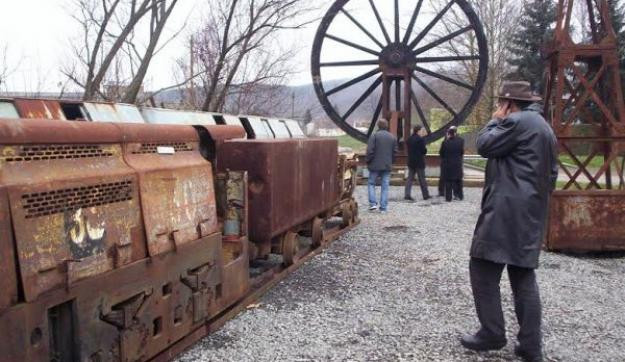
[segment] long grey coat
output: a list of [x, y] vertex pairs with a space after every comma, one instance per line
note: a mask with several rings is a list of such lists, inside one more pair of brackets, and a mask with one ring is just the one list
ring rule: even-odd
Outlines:
[[479, 154], [488, 159], [481, 211], [474, 234], [471, 250], [471, 256], [499, 263], [529, 268], [537, 268], [540, 251], [546, 227], [549, 196], [555, 186], [558, 171], [557, 160], [557, 141], [551, 128], [540, 113], [540, 105], [532, 105], [524, 110], [510, 115], [502, 121], [491, 120], [478, 135], [477, 146]]
[[379, 130], [369, 139], [367, 148], [366, 159], [369, 171], [391, 171], [395, 155], [398, 151], [397, 138], [386, 130]]

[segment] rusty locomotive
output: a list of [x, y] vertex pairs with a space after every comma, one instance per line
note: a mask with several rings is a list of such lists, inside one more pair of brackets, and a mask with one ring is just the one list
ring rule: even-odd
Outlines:
[[[14, 119], [0, 119], [0, 288], [0, 361], [127, 361], [169, 359], [184, 346], [206, 334], [250, 298], [260, 282], [298, 265], [299, 258], [317, 252], [330, 240], [357, 223], [357, 206], [352, 197], [354, 179], [343, 175], [355, 164], [337, 153], [337, 141], [305, 138], [263, 139], [248, 122], [240, 126], [207, 122], [184, 125], [134, 123], [122, 122], [80, 122], [60, 121], [69, 117], [50, 111], [61, 107], [52, 101], [38, 102], [46, 106], [48, 119], [31, 119], [18, 107]], [[271, 265], [256, 275], [251, 272], [254, 261], [267, 259], [274, 254], [281, 264]], [[74, 101], [74, 110], [85, 106]]]

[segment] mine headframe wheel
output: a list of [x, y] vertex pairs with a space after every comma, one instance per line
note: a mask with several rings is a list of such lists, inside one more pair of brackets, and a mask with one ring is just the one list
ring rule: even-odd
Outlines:
[[283, 261], [286, 266], [292, 265], [298, 261], [299, 257], [299, 237], [298, 233], [291, 231], [287, 231], [283, 236], [282, 245], [282, 249]]
[[[442, 138], [450, 127], [463, 123], [479, 100], [481, 93], [486, 82], [488, 63], [488, 47], [481, 22], [467, 0], [446, 0], [445, 4], [422, 29], [416, 29], [417, 19], [424, 14], [423, 7], [425, 0], [420, 0], [410, 8], [412, 16], [404, 31], [400, 25], [399, 0], [368, 0], [370, 9], [359, 9], [358, 15], [375, 17], [384, 39], [372, 34], [373, 28], [364, 26], [346, 7], [350, 0], [336, 0], [323, 18], [317, 31], [312, 50], [311, 69], [315, 91], [325, 111], [336, 125], [353, 137], [365, 143], [373, 133], [379, 118], [390, 116], [390, 95], [395, 84], [395, 108], [404, 110], [407, 126], [402, 132], [408, 129], [413, 105], [421, 123], [427, 131], [426, 142], [430, 143]], [[415, 90], [417, 85], [449, 114], [446, 124], [435, 126], [428, 120]], [[339, 85], [326, 88], [321, 69], [346, 69], [350, 67], [360, 67], [365, 70], [368, 65], [370, 70]], [[366, 132], [356, 128], [349, 123], [350, 117], [369, 98], [376, 99], [381, 87], [382, 91]], [[369, 86], [348, 110], [339, 113], [330, 97], [358, 84], [364, 86], [369, 82]], [[323, 43], [329, 40], [336, 42], [354, 52], [353, 60], [347, 61], [322, 60]], [[427, 83], [426, 79], [437, 79], [450, 91], [459, 90], [469, 94], [462, 105], [451, 106]], [[358, 28], [361, 35], [371, 40], [370, 46], [349, 38], [354, 34], [332, 34], [328, 31], [334, 21], [350, 22]], [[466, 54], [460, 52], [442, 54], [443, 46], [459, 36], [473, 37], [476, 45]], [[469, 62], [478, 73], [469, 80], [440, 71], [441, 67], [457, 64], [452, 62]], [[432, 29], [439, 25], [449, 13], [462, 15], [463, 24], [455, 24], [447, 35], [431, 34]], [[395, 20], [391, 36], [386, 28], [377, 6], [394, 3]], [[397, 78], [398, 72], [406, 75], [401, 80]], [[435, 40], [426, 39], [429, 36], [436, 36]]]

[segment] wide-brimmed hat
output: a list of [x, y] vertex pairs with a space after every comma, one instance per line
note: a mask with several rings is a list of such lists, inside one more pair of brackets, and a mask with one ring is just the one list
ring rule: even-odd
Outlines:
[[507, 81], [503, 82], [498, 95], [497, 98], [501, 99], [505, 99], [525, 101], [533, 102], [542, 101], [542, 98], [532, 92], [530, 83], [526, 81]]

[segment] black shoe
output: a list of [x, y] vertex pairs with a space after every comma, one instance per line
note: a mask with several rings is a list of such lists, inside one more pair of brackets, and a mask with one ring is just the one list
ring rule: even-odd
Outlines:
[[432, 198], [429, 196], [427, 196], [422, 199], [425, 201], [426, 201]]
[[519, 357], [525, 362], [541, 362], [544, 360], [542, 355], [543, 354], [539, 352], [537, 353], [532, 353], [526, 350], [522, 349], [520, 345], [516, 345], [514, 349], [514, 354]]
[[411, 201], [415, 201], [414, 198], [410, 197], [411, 196], [408, 196], [404, 197], [404, 200]]
[[506, 346], [507, 341], [505, 339], [501, 340], [487, 340], [482, 338], [475, 335], [466, 335], [461, 338], [461, 343], [463, 347], [476, 351], [480, 351], [499, 350]]

